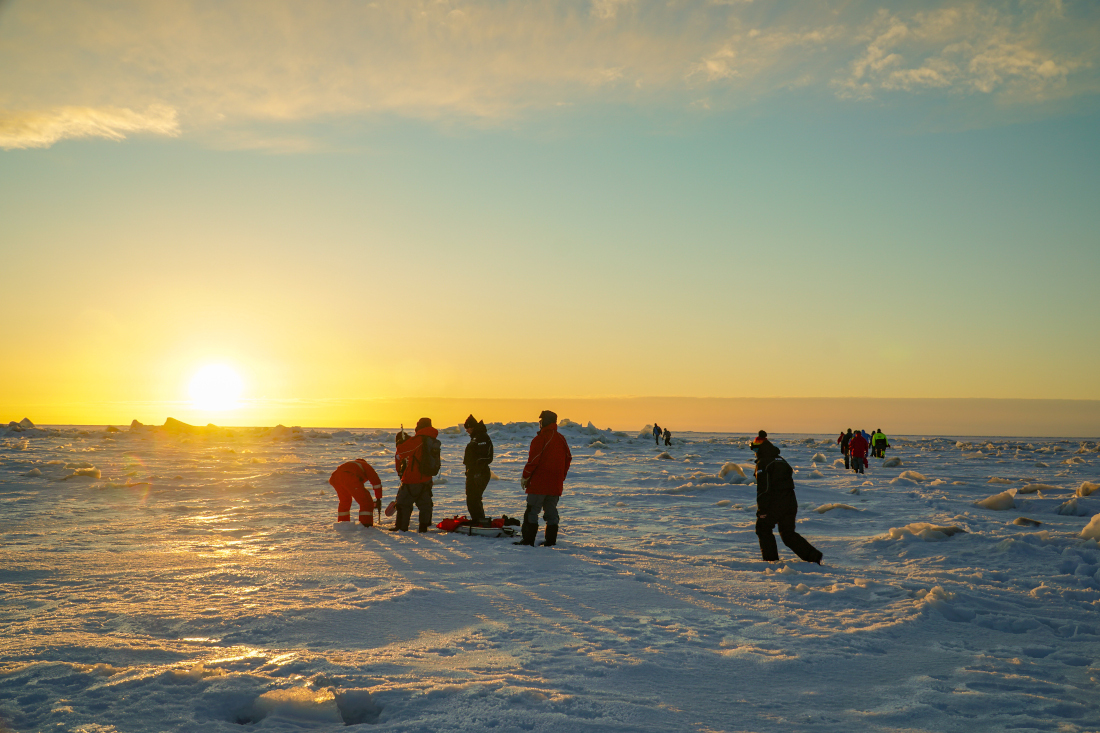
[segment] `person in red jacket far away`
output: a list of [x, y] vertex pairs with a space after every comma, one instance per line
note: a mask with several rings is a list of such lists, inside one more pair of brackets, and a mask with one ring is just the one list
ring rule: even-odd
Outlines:
[[557, 507], [572, 458], [567, 442], [557, 429], [557, 414], [545, 409], [539, 416], [540, 431], [531, 442], [528, 461], [523, 470], [521, 484], [527, 495], [527, 505], [521, 528], [522, 540], [513, 544], [533, 546], [538, 529], [539, 512], [543, 512], [546, 523], [545, 538], [541, 545], [554, 546], [558, 535], [559, 519]]
[[340, 465], [330, 476], [329, 481], [337, 493], [339, 498], [337, 522], [350, 522], [350, 510], [353, 499], [359, 504], [359, 520], [364, 526], [372, 527], [374, 505], [364, 486], [369, 482], [373, 486], [375, 500], [380, 502], [382, 495], [382, 484], [375, 470], [365, 459], [356, 459]]
[[868, 442], [863, 436], [862, 432], [856, 432], [853, 436], [849, 443], [849, 450], [851, 457], [852, 467], [856, 472], [862, 474], [866, 472], [864, 470], [867, 465], [867, 454], [869, 446]]

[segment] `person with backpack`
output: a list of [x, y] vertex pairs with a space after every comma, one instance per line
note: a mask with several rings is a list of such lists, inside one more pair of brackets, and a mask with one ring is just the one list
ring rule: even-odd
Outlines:
[[850, 442], [853, 436], [853, 431], [849, 428], [845, 434], [843, 431], [837, 441], [841, 448], [844, 458], [845, 469], [850, 469]]
[[366, 459], [360, 458], [342, 464], [330, 475], [329, 482], [335, 490], [339, 498], [337, 522], [350, 522], [350, 510], [353, 499], [359, 504], [359, 522], [365, 527], [373, 527], [373, 519], [374, 503], [364, 487], [368, 482], [372, 485], [376, 501], [381, 501], [382, 493], [382, 484], [376, 472]]
[[571, 452], [565, 438], [558, 431], [556, 413], [545, 409], [539, 416], [540, 431], [530, 443], [529, 458], [522, 472], [521, 485], [527, 494], [527, 505], [521, 526], [521, 540], [513, 544], [533, 546], [538, 530], [538, 518], [541, 511], [544, 515], [546, 526], [543, 546], [554, 546], [558, 535], [559, 517], [557, 506], [563, 491], [563, 485], [571, 463]]
[[652, 430], [652, 433], [655, 439], [655, 445], [659, 445], [662, 432], [660, 426], [655, 423]]
[[848, 445], [851, 456], [851, 468], [857, 473], [864, 474], [867, 463], [867, 455], [869, 448], [869, 441], [864, 437], [863, 430], [854, 434]]
[[823, 553], [815, 548], [803, 537], [795, 531], [795, 519], [798, 507], [793, 478], [793, 469], [780, 455], [780, 449], [768, 441], [766, 432], [762, 429], [750, 447], [756, 456], [757, 508], [755, 530], [757, 534], [763, 561], [779, 561], [778, 549], [773, 530], [777, 525], [782, 542], [804, 561], [821, 564]]
[[438, 430], [433, 427], [429, 418], [419, 419], [413, 437], [399, 432], [395, 456], [395, 468], [401, 482], [395, 501], [396, 515], [394, 530], [408, 531], [414, 503], [418, 510], [419, 532], [426, 532], [431, 523], [433, 505], [432, 495], [433, 477], [439, 473], [441, 465], [441, 444], [438, 438]]
[[477, 421], [471, 413], [464, 422], [464, 427], [470, 438], [465, 450], [463, 461], [466, 468], [466, 482], [465, 487], [467, 504], [471, 520], [475, 525], [484, 522], [486, 518], [482, 497], [491, 477], [490, 465], [494, 457], [494, 446], [483, 421]]
[[669, 429], [666, 427], [663, 432], [664, 444], [666, 446], [671, 446], [672, 435]]

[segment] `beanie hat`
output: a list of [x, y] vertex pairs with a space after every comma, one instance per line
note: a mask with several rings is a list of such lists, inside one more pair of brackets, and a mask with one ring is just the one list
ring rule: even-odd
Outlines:
[[419, 429], [427, 427], [432, 427], [431, 419], [427, 417], [423, 417], [418, 420], [416, 425], [416, 429]]

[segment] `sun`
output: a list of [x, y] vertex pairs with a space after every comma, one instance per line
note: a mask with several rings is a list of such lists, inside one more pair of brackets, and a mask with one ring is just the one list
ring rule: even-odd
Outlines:
[[198, 409], [212, 411], [223, 411], [236, 409], [239, 405], [238, 401], [243, 389], [243, 382], [237, 373], [228, 366], [217, 364], [203, 366], [191, 380], [189, 391], [193, 406]]

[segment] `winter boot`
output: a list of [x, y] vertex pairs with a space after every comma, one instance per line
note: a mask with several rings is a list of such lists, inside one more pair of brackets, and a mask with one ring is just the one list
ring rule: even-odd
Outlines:
[[545, 529], [545, 536], [544, 541], [540, 543], [540, 546], [555, 546], [558, 532], [558, 525], [547, 525]]
[[423, 510], [419, 511], [419, 527], [418, 532], [422, 533], [427, 532], [432, 523], [432, 512], [429, 508], [427, 511]]
[[522, 537], [521, 541], [514, 542], [513, 545], [519, 545], [534, 546], [535, 539], [539, 525], [525, 522], [521, 525], [521, 533]]
[[409, 531], [409, 521], [410, 523], [412, 508], [397, 507], [395, 525], [395, 530], [404, 531]]

